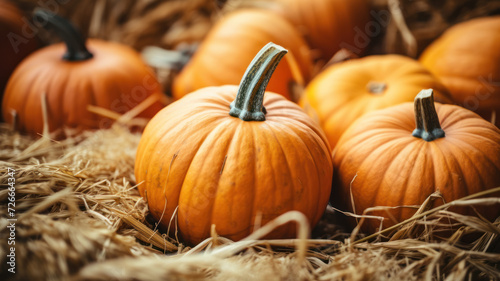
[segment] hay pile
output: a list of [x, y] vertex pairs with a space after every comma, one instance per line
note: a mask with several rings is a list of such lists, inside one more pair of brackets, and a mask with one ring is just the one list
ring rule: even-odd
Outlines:
[[[0, 124], [0, 280], [279, 280], [500, 280], [500, 217], [493, 223], [474, 217], [466, 217], [449, 211], [449, 206], [460, 205], [470, 206], [485, 205], [498, 209], [500, 198], [480, 199], [481, 193], [431, 210], [426, 202], [413, 218], [386, 232], [367, 237], [339, 226], [339, 211], [329, 208], [311, 237], [307, 237], [308, 229], [301, 214], [287, 213], [243, 241], [234, 242], [218, 236], [215, 228], [210, 238], [192, 248], [179, 243], [178, 239], [157, 232], [143, 199], [139, 196], [133, 172], [135, 152], [140, 137], [118, 123], [110, 129], [86, 133], [82, 136], [55, 142], [45, 136], [36, 140], [12, 131], [7, 124]], [[68, 16], [90, 36], [123, 42], [139, 50], [150, 45], [171, 49], [200, 41], [220, 14], [241, 5], [242, 0], [216, 1], [207, 0], [173, 1], [145, 0], [98, 0], [80, 1], [72, 0], [59, 7], [62, 15]], [[403, 14], [407, 22], [390, 21], [385, 37], [379, 38], [371, 53], [392, 51], [409, 54], [418, 53], [428, 40], [437, 36], [450, 24], [472, 17], [494, 13], [500, 10], [499, 1], [445, 1], [438, 7], [430, 1], [410, 1], [406, 2], [375, 0], [374, 8]], [[15, 234], [16, 274], [7, 273], [7, 256], [10, 252], [8, 220], [8, 168], [15, 170], [16, 203], [15, 208]], [[296, 239], [267, 241], [259, 239], [270, 229], [287, 221], [296, 221], [302, 235]], [[444, 221], [453, 221], [457, 230], [451, 237], [442, 240], [436, 228]], [[19, 0], [26, 12], [36, 7], [37, 0]], [[437, 18], [443, 21], [425, 29], [423, 23]], [[164, 85], [167, 93], [172, 72], [168, 71]], [[425, 7], [429, 8], [431, 18], [424, 13]], [[39, 35], [46, 43], [53, 39]], [[405, 36], [405, 26], [413, 32]], [[428, 201], [440, 195], [435, 193]]]

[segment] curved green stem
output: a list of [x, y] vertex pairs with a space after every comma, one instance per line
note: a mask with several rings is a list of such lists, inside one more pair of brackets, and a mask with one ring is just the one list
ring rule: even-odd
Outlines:
[[85, 39], [79, 31], [75, 27], [72, 23], [65, 19], [51, 12], [41, 9], [36, 9], [33, 16], [36, 21], [43, 23], [46, 28], [50, 28], [55, 31], [58, 35], [65, 43], [67, 47], [67, 52], [64, 54], [63, 59], [69, 61], [80, 61], [90, 59], [93, 57], [93, 54], [87, 50], [85, 43]]
[[265, 119], [266, 110], [263, 106], [263, 101], [265, 90], [273, 72], [282, 58], [288, 51], [284, 48], [273, 43], [269, 43], [262, 48], [252, 61], [246, 71], [240, 83], [237, 95], [235, 99], [231, 104], [229, 114], [234, 117], [237, 117], [245, 121], [264, 121]]
[[419, 92], [415, 99], [414, 103], [414, 107], [416, 124], [416, 129], [413, 131], [412, 136], [417, 137], [429, 142], [434, 140], [445, 136], [445, 132], [441, 128], [439, 120], [434, 104], [433, 93], [433, 89], [427, 89]]

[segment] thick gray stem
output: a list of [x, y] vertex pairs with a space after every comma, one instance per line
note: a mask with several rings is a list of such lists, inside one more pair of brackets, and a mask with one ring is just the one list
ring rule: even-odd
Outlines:
[[270, 79], [279, 62], [287, 52], [287, 50], [280, 46], [273, 43], [269, 43], [262, 48], [252, 61], [246, 71], [240, 83], [238, 92], [235, 100], [231, 103], [229, 114], [234, 117], [237, 117], [245, 121], [264, 121], [266, 112], [263, 106], [263, 101], [265, 90]]

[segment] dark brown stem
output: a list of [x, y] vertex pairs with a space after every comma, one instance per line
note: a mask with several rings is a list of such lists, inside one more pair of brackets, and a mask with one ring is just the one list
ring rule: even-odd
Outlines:
[[50, 28], [56, 32], [60, 38], [64, 41], [67, 47], [67, 52], [64, 54], [63, 59], [69, 61], [81, 61], [89, 59], [93, 57], [92, 53], [87, 50], [85, 43], [85, 39], [79, 31], [67, 20], [51, 12], [41, 9], [36, 9], [34, 13], [34, 18], [39, 22], [44, 22], [45, 28]]
[[445, 132], [441, 128], [439, 120], [434, 104], [433, 93], [433, 89], [427, 89], [419, 92], [415, 99], [414, 104], [416, 127], [412, 134], [415, 137], [417, 137], [429, 142], [434, 140], [445, 136]]
[[234, 117], [237, 117], [245, 121], [264, 121], [266, 112], [263, 106], [263, 101], [265, 90], [273, 72], [282, 58], [288, 52], [284, 48], [273, 43], [269, 43], [262, 48], [252, 61], [246, 71], [240, 83], [237, 95], [235, 99], [231, 104], [229, 114]]

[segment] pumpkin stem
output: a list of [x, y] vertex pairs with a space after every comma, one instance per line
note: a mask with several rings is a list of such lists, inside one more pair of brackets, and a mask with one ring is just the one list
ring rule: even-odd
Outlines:
[[36, 9], [34, 12], [34, 18], [39, 22], [45, 23], [44, 26], [53, 29], [58, 35], [65, 43], [67, 47], [67, 52], [64, 54], [63, 59], [69, 61], [81, 61], [89, 59], [93, 57], [93, 54], [87, 50], [85, 43], [85, 39], [82, 35], [75, 27], [72, 23], [65, 19], [51, 12], [41, 9]]
[[269, 43], [262, 48], [252, 61], [246, 71], [240, 83], [237, 95], [235, 99], [230, 105], [230, 110], [229, 114], [234, 117], [237, 117], [245, 121], [264, 121], [265, 119], [266, 110], [263, 106], [263, 101], [265, 90], [273, 72], [282, 58], [287, 52], [287, 50], [280, 46], [273, 43]]
[[413, 131], [412, 136], [417, 137], [429, 142], [434, 140], [445, 136], [445, 132], [441, 128], [439, 120], [434, 104], [433, 93], [433, 89], [426, 89], [419, 92], [415, 99], [414, 103], [414, 107], [416, 124], [416, 129]]

